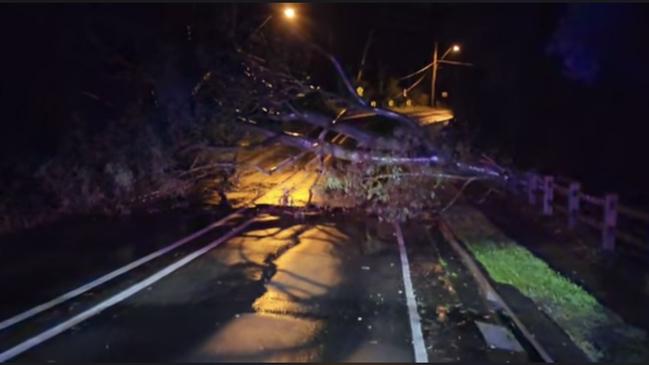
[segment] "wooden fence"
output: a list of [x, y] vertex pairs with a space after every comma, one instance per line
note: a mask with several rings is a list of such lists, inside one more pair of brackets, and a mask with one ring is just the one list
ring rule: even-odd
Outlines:
[[517, 191], [527, 195], [528, 204], [535, 206], [539, 205], [542, 214], [548, 216], [558, 213], [565, 215], [568, 227], [574, 228], [580, 223], [586, 224], [592, 228], [601, 232], [601, 247], [606, 251], [613, 251], [616, 247], [616, 241], [624, 242], [632, 247], [645, 253], [649, 252], [649, 214], [623, 205], [619, 204], [617, 194], [607, 194], [602, 197], [597, 197], [584, 193], [579, 182], [564, 178], [527, 173], [525, 178], [513, 181], [513, 188]]

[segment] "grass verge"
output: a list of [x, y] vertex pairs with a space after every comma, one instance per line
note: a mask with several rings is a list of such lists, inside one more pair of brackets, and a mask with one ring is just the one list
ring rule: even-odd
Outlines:
[[507, 237], [495, 227], [479, 212], [471, 208], [458, 206], [450, 210], [444, 217], [455, 233], [467, 246], [495, 282], [513, 286], [530, 299], [566, 332], [571, 339], [594, 361], [634, 361], [649, 360], [649, 354], [646, 333], [625, 323], [618, 315], [610, 311], [588, 292], [548, 266], [546, 262]]

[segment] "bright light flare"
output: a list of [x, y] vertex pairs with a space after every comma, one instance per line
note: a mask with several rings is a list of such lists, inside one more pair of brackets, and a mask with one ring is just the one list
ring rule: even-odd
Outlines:
[[291, 19], [295, 18], [296, 17], [296, 13], [295, 9], [291, 7], [288, 7], [284, 9], [283, 13], [286, 18]]
[[459, 45], [453, 45], [452, 47], [452, 51], [456, 53], [460, 51], [461, 49]]

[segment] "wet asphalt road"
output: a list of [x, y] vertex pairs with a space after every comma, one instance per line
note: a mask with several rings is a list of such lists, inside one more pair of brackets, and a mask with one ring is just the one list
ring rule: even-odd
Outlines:
[[348, 361], [413, 361], [413, 355], [397, 247], [388, 230], [381, 237], [372, 222], [357, 221], [352, 217], [324, 217], [296, 219], [288, 215], [267, 214], [262, 216], [241, 235], [230, 240], [150, 287], [93, 318], [13, 359], [13, 361]]
[[[282, 208], [260, 215], [248, 229], [151, 286], [94, 317], [12, 359], [12, 361], [192, 361], [205, 362], [228, 361], [262, 361], [413, 362], [414, 355], [398, 248], [392, 227], [370, 219], [341, 214], [298, 218], [292, 213], [297, 208]], [[309, 187], [316, 177], [309, 156], [296, 162], [298, 168], [269, 175], [254, 170], [241, 178], [245, 188], [228, 198], [245, 202], [264, 191], [257, 204], [275, 204], [286, 189], [290, 189], [293, 202], [301, 206], [307, 201]], [[120, 284], [98, 294], [97, 301], [119, 291], [188, 253], [188, 249], [179, 255], [169, 256], [141, 272], [120, 280]], [[271, 149], [256, 157], [258, 166], [269, 169], [293, 153], [278, 149]], [[228, 227], [221, 228], [191, 245], [192, 249], [204, 245], [240, 223], [242, 218]], [[64, 309], [40, 321], [41, 329], [57, 324], [66, 314]], [[90, 296], [82, 306], [89, 307], [95, 299]], [[7, 350], [6, 342], [0, 350]]]
[[[192, 209], [182, 209], [153, 213], [135, 214], [117, 219], [106, 217], [71, 217], [55, 224], [0, 238], [0, 289], [2, 296], [0, 303], [0, 321], [43, 302], [51, 299], [67, 291], [148, 254], [225, 216], [228, 212], [217, 209], [202, 210], [192, 206]], [[0, 332], [0, 344], [2, 344], [2, 332]]]
[[[246, 230], [144, 290], [53, 338], [15, 357], [10, 361], [172, 361], [195, 362], [241, 361], [414, 362], [414, 355], [398, 248], [392, 227], [369, 218], [340, 213], [298, 217], [296, 207], [276, 207], [260, 215]], [[492, 359], [471, 319], [463, 312], [483, 314], [476, 299], [456, 298], [437, 269], [444, 261], [430, 243], [438, 241], [410, 226], [406, 231], [406, 244], [412, 260], [413, 276], [429, 359], [433, 361]], [[247, 213], [179, 250], [127, 275], [116, 282], [36, 318], [36, 324], [25, 325], [18, 331], [0, 331], [0, 352], [122, 290], [225, 234], [265, 207]], [[241, 176], [243, 188], [228, 196], [231, 201], [273, 205], [288, 191], [293, 205], [304, 206], [309, 196], [309, 189], [316, 177], [312, 155], [294, 161], [295, 167], [270, 175], [256, 168]], [[257, 168], [269, 169], [295, 153], [290, 150], [274, 147], [254, 156]], [[469, 279], [455, 280], [455, 271], [450, 279], [461, 294], [478, 292]], [[440, 307], [456, 308], [459, 316], [450, 311], [448, 320], [440, 320]], [[93, 258], [86, 263], [92, 266], [97, 261]]]

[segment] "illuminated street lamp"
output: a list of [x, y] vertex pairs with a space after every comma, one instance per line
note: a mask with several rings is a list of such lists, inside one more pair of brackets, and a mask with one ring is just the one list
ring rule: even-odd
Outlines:
[[[283, 12], [284, 18], [290, 21], [292, 21], [297, 17], [297, 13], [295, 9], [295, 8], [289, 6], [284, 8]], [[261, 30], [272, 18], [274, 14], [270, 14], [250, 35], [248, 38], [249, 39], [255, 34]]]
[[286, 18], [291, 19], [295, 18], [296, 14], [296, 12], [294, 8], [290, 7], [286, 7], [283, 12], [283, 13]]
[[435, 42], [434, 47], [432, 67], [431, 90], [431, 107], [435, 108], [436, 104], [436, 100], [435, 93], [437, 73], [439, 63], [447, 63], [448, 61], [444, 62], [447, 55], [452, 52], [455, 53], [459, 53], [461, 49], [458, 44], [454, 44], [445, 51], [441, 58], [438, 59], [438, 44], [439, 43]]

